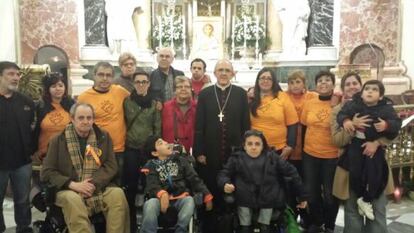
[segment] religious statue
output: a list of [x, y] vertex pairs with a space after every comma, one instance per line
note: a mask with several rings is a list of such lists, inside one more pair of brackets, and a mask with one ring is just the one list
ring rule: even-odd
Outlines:
[[[220, 5], [220, 1], [216, 0], [208, 0], [206, 1], [198, 1], [199, 5], [203, 7], [203, 8], [207, 8], [207, 13], [201, 14], [200, 13], [197, 15], [210, 16], [208, 17], [214, 16], [218, 16], [218, 15], [213, 13], [213, 8], [219, 7]], [[206, 10], [202, 9], [200, 10], [206, 12], [204, 11]], [[215, 12], [217, 12], [217, 9], [215, 9]]]
[[140, 0], [105, 0], [105, 12], [107, 16], [107, 25], [106, 29], [108, 41], [108, 45], [110, 49], [111, 53], [119, 54], [123, 52], [130, 52], [136, 50], [138, 46], [137, 39], [133, 22], [133, 14], [140, 10]]
[[310, 9], [308, 0], [294, 0], [286, 1], [278, 0], [276, 5], [280, 6], [279, 13], [282, 23], [283, 30], [282, 31], [282, 40], [283, 54], [291, 56], [298, 55], [305, 55], [306, 51], [306, 44], [305, 40], [307, 36], [308, 21], [310, 13]]

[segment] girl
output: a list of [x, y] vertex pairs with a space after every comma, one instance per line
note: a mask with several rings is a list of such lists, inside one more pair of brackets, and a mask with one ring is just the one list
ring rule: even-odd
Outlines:
[[260, 226], [260, 232], [270, 232], [269, 226], [273, 210], [282, 211], [286, 205], [286, 196], [281, 181], [288, 177], [300, 203], [297, 208], [305, 208], [307, 204], [306, 197], [300, 177], [295, 168], [270, 149], [262, 132], [255, 130], [247, 130], [244, 135], [242, 145], [243, 149], [232, 154], [224, 168], [218, 175], [218, 186], [223, 189], [225, 193], [231, 193], [235, 192], [235, 197], [240, 226], [240, 232], [250, 232], [252, 213], [253, 209], [259, 209], [259, 215], [257, 221]]

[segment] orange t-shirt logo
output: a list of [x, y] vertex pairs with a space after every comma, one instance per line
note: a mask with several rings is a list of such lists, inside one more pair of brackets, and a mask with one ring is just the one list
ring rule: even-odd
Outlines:
[[114, 107], [113, 103], [108, 100], [106, 100], [101, 103], [101, 108], [104, 112], [109, 113], [111, 113], [113, 111]]
[[49, 119], [52, 124], [56, 125], [60, 124], [63, 120], [64, 118], [61, 114], [60, 112], [54, 112], [49, 114]]

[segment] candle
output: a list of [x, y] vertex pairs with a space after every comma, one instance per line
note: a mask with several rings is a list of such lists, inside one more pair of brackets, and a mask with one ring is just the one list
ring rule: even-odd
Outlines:
[[158, 27], [159, 34], [158, 36], [159, 44], [159, 48], [163, 47], [162, 46], [162, 25], [161, 16], [157, 16], [158, 22], [159, 22]]
[[183, 36], [182, 34], [183, 38], [183, 43], [182, 41], [183, 45], [182, 43], [183, 49], [183, 57], [185, 60], [186, 56], [186, 30], [185, 17], [183, 14], [182, 19], [182, 23], [183, 31], [182, 29]]
[[247, 37], [246, 39], [247, 33], [247, 23], [246, 16], [244, 16], [243, 19], [243, 30], [244, 34], [243, 32], [244, 36], [244, 47], [246, 50], [247, 42]]
[[235, 22], [236, 18], [234, 15], [232, 18], [232, 36], [231, 40], [232, 38], [231, 48], [232, 52], [231, 56], [232, 60], [234, 60], [235, 48]]
[[256, 15], [256, 40], [259, 40], [259, 17], [260, 16]]
[[174, 17], [172, 14], [170, 17], [170, 32], [171, 44], [171, 48], [174, 48], [174, 24], [172, 23], [174, 23], [173, 19], [174, 21]]

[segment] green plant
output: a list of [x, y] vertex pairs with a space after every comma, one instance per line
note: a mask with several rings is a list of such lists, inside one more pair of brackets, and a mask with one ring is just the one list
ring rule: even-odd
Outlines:
[[19, 82], [18, 91], [30, 97], [34, 100], [39, 100], [41, 96], [42, 92], [42, 78], [47, 72], [48, 74], [48, 69], [46, 68], [40, 68], [38, 67], [34, 68], [30, 66], [26, 66], [28, 67], [23, 67], [20, 71], [21, 74], [21, 78]]

